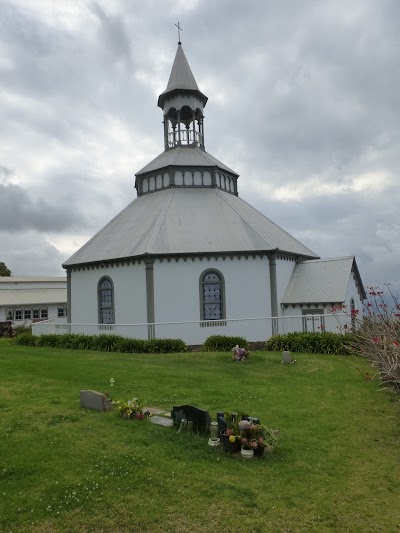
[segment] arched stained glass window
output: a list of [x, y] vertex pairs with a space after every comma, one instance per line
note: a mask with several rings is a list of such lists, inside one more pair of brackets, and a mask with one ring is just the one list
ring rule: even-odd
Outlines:
[[200, 279], [201, 313], [201, 320], [220, 320], [225, 318], [224, 299], [224, 282], [222, 274], [216, 270], [208, 270], [202, 274]]
[[114, 324], [114, 293], [112, 280], [107, 277], [100, 279], [98, 287], [99, 320], [100, 324]]

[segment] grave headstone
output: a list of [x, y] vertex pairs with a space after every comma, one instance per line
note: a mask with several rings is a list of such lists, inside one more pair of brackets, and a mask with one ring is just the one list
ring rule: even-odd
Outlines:
[[187, 405], [181, 406], [174, 406], [171, 412], [172, 419], [174, 424], [180, 427], [183, 419], [183, 421], [192, 421], [193, 432], [204, 433], [208, 433], [211, 422], [211, 418], [208, 412], [193, 406]]
[[293, 360], [291, 356], [290, 351], [283, 351], [282, 354], [282, 364], [292, 364], [296, 361], [294, 360]]
[[96, 391], [90, 390], [80, 390], [80, 405], [86, 408], [95, 410], [104, 411], [110, 410], [112, 406], [112, 402], [107, 400], [105, 394]]
[[[217, 419], [219, 430], [222, 431], [226, 429], [227, 427], [227, 422], [224, 417], [224, 413], [222, 412], [217, 412]], [[242, 418], [243, 420], [247, 420], [253, 423], [254, 424], [260, 424], [260, 420], [258, 418], [249, 416], [243, 416]], [[234, 421], [236, 419], [237, 413], [231, 413], [231, 416]]]

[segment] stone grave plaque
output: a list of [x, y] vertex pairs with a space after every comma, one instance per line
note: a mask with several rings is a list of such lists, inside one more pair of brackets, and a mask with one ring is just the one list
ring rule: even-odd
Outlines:
[[173, 420], [170, 418], [168, 418], [160, 416], [151, 416], [149, 419], [151, 423], [156, 424], [154, 425], [159, 425], [167, 427], [172, 427], [173, 425]]
[[96, 391], [90, 390], [80, 390], [80, 405], [86, 408], [101, 411], [106, 411], [112, 408], [112, 402], [107, 400], [106, 396], [102, 393]]

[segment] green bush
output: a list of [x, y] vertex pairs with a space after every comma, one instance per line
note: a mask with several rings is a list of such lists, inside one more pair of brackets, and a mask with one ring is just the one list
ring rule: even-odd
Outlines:
[[59, 347], [60, 339], [60, 335], [56, 334], [46, 334], [48, 335], [44, 335], [35, 337], [35, 345], [41, 347]]
[[109, 334], [105, 335], [92, 336], [91, 349], [101, 351], [110, 351], [108, 352], [117, 351], [116, 348], [118, 341], [122, 338], [117, 335]]
[[13, 332], [14, 336], [18, 336], [24, 334], [32, 334], [32, 330], [31, 326], [27, 326], [23, 324], [16, 326], [13, 328]]
[[147, 350], [146, 345], [147, 341], [146, 340], [126, 338], [120, 338], [116, 343], [115, 347], [115, 351], [123, 353], [146, 353]]
[[185, 342], [179, 339], [154, 339], [146, 341], [146, 349], [148, 353], [179, 353], [187, 351], [187, 346]]
[[283, 335], [277, 335], [273, 336], [265, 342], [265, 348], [269, 351], [281, 351], [286, 350], [299, 353], [317, 353], [341, 355], [347, 355], [351, 353], [354, 339], [353, 334], [348, 334], [344, 335], [339, 333], [332, 333], [328, 332], [318, 333], [296, 332], [298, 333], [290, 333]]
[[179, 353], [187, 351], [187, 346], [185, 342], [179, 339], [159, 339], [145, 340], [126, 338], [116, 335], [109, 335], [89, 336], [81, 334], [49, 334], [38, 336], [32, 336], [32, 334], [24, 333], [15, 338], [15, 343], [20, 345], [44, 347], [55, 347], [67, 349], [93, 350], [126, 353]]
[[26, 332], [28, 333], [23, 333], [16, 337], [14, 341], [16, 344], [24, 346], [35, 346], [35, 339], [38, 337], [34, 337], [31, 333]]
[[231, 351], [237, 344], [242, 348], [248, 349], [249, 345], [247, 341], [244, 337], [218, 335], [208, 336], [203, 345], [204, 351]]

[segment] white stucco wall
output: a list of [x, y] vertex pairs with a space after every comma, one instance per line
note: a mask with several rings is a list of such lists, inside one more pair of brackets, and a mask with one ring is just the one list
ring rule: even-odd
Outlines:
[[140, 264], [108, 267], [91, 270], [83, 270], [71, 273], [71, 323], [98, 324], [98, 284], [100, 279], [105, 276], [111, 277], [114, 287], [114, 298], [115, 322], [121, 324], [147, 323], [145, 266], [142, 261]]
[[271, 311], [270, 302], [269, 268], [267, 259], [249, 257], [248, 259], [236, 257], [232, 259], [203, 259], [171, 261], [156, 261], [154, 267], [155, 311], [156, 322], [173, 321], [200, 321], [200, 287], [199, 282], [201, 274], [206, 270], [215, 268], [223, 274], [225, 282], [225, 292], [226, 318], [236, 318], [270, 316]]

